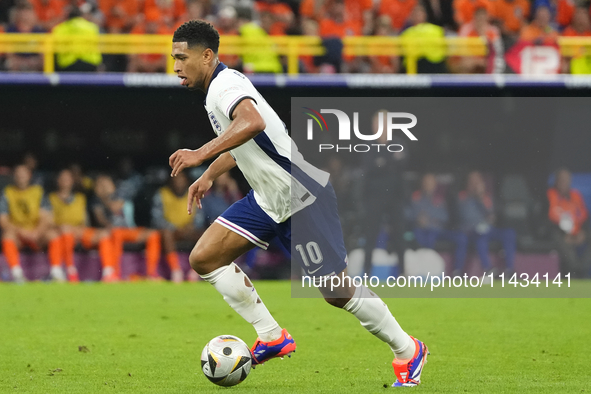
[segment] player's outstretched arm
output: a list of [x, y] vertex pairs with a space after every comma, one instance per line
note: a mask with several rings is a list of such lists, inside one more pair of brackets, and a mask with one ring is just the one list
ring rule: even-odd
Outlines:
[[196, 150], [181, 149], [176, 151], [169, 159], [169, 165], [173, 168], [171, 176], [175, 176], [185, 168], [199, 166], [204, 162], [241, 145], [253, 138], [266, 128], [266, 124], [259, 111], [255, 102], [251, 99], [243, 99], [236, 107], [231, 115], [233, 119], [226, 131], [200, 148]]
[[196, 198], [197, 205], [200, 209], [202, 208], [201, 201], [204, 195], [211, 187], [214, 181], [222, 174], [228, 171], [236, 165], [236, 162], [229, 152], [225, 152], [218, 157], [208, 168], [199, 179], [198, 179], [189, 187], [188, 196], [188, 202], [187, 209], [189, 214], [192, 212], [193, 202]]

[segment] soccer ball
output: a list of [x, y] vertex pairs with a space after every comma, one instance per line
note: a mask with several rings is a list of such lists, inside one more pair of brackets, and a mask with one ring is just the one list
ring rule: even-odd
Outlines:
[[245, 380], [251, 370], [252, 360], [252, 356], [249, 348], [246, 343], [236, 336], [228, 335], [223, 335], [213, 338], [204, 348], [201, 355], [201, 361], [202, 371], [209, 380], [219, 386], [233, 386], [238, 384]]

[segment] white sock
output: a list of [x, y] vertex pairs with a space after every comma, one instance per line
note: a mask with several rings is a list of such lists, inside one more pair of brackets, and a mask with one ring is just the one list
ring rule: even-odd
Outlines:
[[11, 269], [12, 276], [14, 281], [22, 281], [24, 278], [24, 273], [22, 268], [19, 264]]
[[204, 280], [212, 284], [230, 306], [248, 322], [252, 324], [261, 340], [267, 342], [275, 340], [281, 337], [281, 328], [271, 315], [259, 296], [246, 274], [242, 272], [234, 262], [229, 265], [219, 268], [206, 275], [200, 275]]
[[386, 304], [375, 294], [366, 287], [362, 286], [356, 288], [354, 295], [344, 307], [344, 309], [351, 313], [360, 320], [361, 325], [378, 338], [388, 344], [394, 353], [396, 358], [403, 360], [410, 359], [414, 356], [415, 348], [414, 341], [410, 337], [400, 326], [389, 310]]

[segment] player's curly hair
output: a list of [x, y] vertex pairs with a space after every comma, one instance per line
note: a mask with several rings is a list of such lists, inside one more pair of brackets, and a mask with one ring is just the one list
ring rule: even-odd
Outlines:
[[209, 48], [216, 54], [218, 53], [219, 43], [219, 33], [210, 23], [200, 20], [191, 20], [178, 27], [173, 36], [173, 42], [187, 42], [189, 48], [196, 46], [200, 46], [204, 48]]

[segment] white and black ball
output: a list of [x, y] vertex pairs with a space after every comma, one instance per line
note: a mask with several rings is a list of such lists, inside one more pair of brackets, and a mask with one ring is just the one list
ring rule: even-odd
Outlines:
[[201, 365], [204, 375], [213, 383], [220, 386], [234, 386], [244, 381], [250, 372], [252, 363], [252, 356], [249, 348], [244, 341], [237, 337], [230, 335], [222, 335], [212, 339], [203, 349], [201, 357]]

